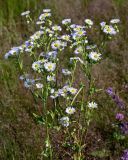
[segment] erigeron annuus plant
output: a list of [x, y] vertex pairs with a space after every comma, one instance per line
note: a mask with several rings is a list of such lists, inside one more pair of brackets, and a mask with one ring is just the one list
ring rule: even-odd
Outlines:
[[[90, 126], [90, 124], [93, 119], [93, 115], [98, 106], [94, 98], [94, 94], [100, 90], [95, 88], [95, 83], [94, 79], [91, 74], [92, 66], [100, 62], [102, 58], [101, 50], [103, 50], [105, 45], [105, 41], [102, 41], [100, 46], [97, 46], [93, 41], [88, 38], [88, 30], [90, 30], [94, 27], [94, 23], [91, 19], [86, 19], [83, 25], [77, 25], [72, 23], [71, 19], [66, 19], [62, 20], [62, 24], [60, 25], [53, 24], [51, 13], [51, 9], [44, 9], [42, 14], [40, 15], [36, 24], [39, 25], [39, 30], [35, 32], [32, 36], [19, 47], [13, 47], [9, 52], [5, 54], [5, 59], [8, 59], [14, 57], [19, 66], [21, 74], [20, 79], [24, 81], [24, 86], [29, 89], [36, 100], [42, 102], [42, 111], [41, 115], [37, 113], [32, 113], [38, 122], [45, 126], [46, 130], [45, 147], [41, 155], [48, 159], [53, 159], [53, 151], [54, 147], [51, 140], [51, 129], [59, 131], [62, 130], [65, 135], [64, 141], [60, 143], [63, 147], [67, 147], [71, 150], [70, 157], [75, 160], [81, 160], [85, 159], [84, 152], [86, 144], [85, 140]], [[106, 40], [110, 40], [118, 31], [117, 23], [119, 23], [119, 19], [112, 19], [109, 25], [105, 22], [100, 23], [100, 29], [102, 33]], [[29, 56], [32, 62], [30, 68], [31, 68], [30, 75], [26, 69], [26, 65], [24, 62], [24, 56]], [[75, 73], [80, 72], [86, 77], [87, 82], [81, 80], [79, 84], [75, 82], [77, 78]], [[26, 17], [27, 21], [30, 24], [32, 20], [30, 16], [30, 12], [28, 11], [21, 14]], [[62, 60], [67, 61], [68, 59], [68, 65], [63, 67], [62, 68], [63, 63]], [[68, 48], [69, 56], [65, 57], [65, 53]], [[52, 102], [49, 107], [49, 101]]]

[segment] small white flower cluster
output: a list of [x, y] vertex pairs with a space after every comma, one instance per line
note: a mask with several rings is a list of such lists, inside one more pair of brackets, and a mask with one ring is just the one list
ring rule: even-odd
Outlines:
[[[70, 120], [68, 116], [64, 116], [66, 117], [62, 117], [59, 122], [60, 122], [60, 124], [64, 127], [68, 127], [70, 122]], [[68, 115], [71, 115], [75, 113], [76, 112], [75, 108], [71, 106], [72, 107], [67, 107], [65, 111]]]
[[64, 49], [67, 45], [67, 43], [63, 41], [59, 40], [55, 40], [57, 41], [52, 42], [51, 46], [53, 50], [60, 50], [60, 51], [64, 50]]
[[93, 102], [88, 102], [88, 106], [87, 104], [88, 108], [93, 109], [97, 108], [97, 103]]
[[[84, 25], [72, 24], [71, 19], [62, 19], [62, 26], [54, 24], [51, 19], [51, 9], [44, 9], [42, 14], [39, 17], [36, 23], [39, 26], [39, 30], [32, 34], [28, 40], [24, 42], [21, 46], [13, 47], [9, 52], [5, 54], [5, 60], [12, 56], [17, 56], [22, 53], [28, 53], [31, 58], [33, 63], [31, 67], [34, 73], [34, 77], [41, 76], [41, 78], [31, 78], [27, 75], [19, 78], [23, 80], [25, 88], [30, 88], [32, 92], [34, 92], [38, 98], [38, 93], [44, 98], [49, 99], [50, 96], [57, 105], [58, 99], [62, 100], [62, 106], [66, 101], [68, 106], [64, 111], [66, 115], [59, 119], [60, 124], [65, 127], [68, 127], [71, 122], [70, 116], [74, 114], [77, 110], [72, 105], [75, 101], [78, 95], [80, 94], [81, 88], [78, 90], [73, 87], [75, 74], [73, 74], [77, 66], [81, 68], [86, 70], [86, 64], [94, 64], [101, 60], [101, 56], [100, 49], [98, 49], [98, 45], [95, 45], [91, 39], [87, 34], [89, 29], [93, 27], [94, 23], [91, 19], [85, 19]], [[121, 21], [118, 19], [112, 19], [108, 25], [106, 22], [101, 22], [100, 26], [106, 37], [106, 35], [110, 37], [118, 32], [117, 24]], [[61, 68], [62, 66], [60, 60], [64, 61], [60, 57], [60, 51], [65, 52], [68, 46], [69, 48], [68, 52], [72, 52], [70, 58], [69, 58], [71, 69], [65, 68]], [[98, 104], [92, 101], [87, 104], [87, 108], [93, 109], [97, 108]], [[20, 15], [30, 18], [30, 11], [26, 11]], [[63, 83], [59, 81], [61, 79], [60, 73], [63, 73], [62, 79], [67, 81]], [[38, 52], [40, 49], [42, 53], [38, 54]], [[69, 85], [63, 85], [67, 83]], [[62, 58], [65, 56], [63, 54]], [[62, 110], [63, 113], [63, 107]]]
[[118, 34], [116, 33], [119, 32], [118, 28], [116, 24], [117, 24], [121, 21], [118, 19], [113, 19], [110, 21], [110, 25], [109, 26], [106, 22], [102, 22], [100, 23], [101, 27], [101, 30], [106, 34], [110, 36]]
[[67, 96], [71, 96], [76, 94], [77, 93], [77, 89], [69, 86], [67, 85], [66, 84], [63, 88], [59, 89], [56, 91], [52, 92], [51, 96], [49, 96], [53, 99], [57, 98], [57, 97], [61, 96], [65, 98], [67, 98]]

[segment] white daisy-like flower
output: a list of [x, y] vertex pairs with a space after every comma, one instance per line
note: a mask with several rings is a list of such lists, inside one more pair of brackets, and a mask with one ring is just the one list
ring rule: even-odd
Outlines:
[[57, 41], [52, 42], [51, 46], [53, 50], [57, 50], [58, 49], [63, 50], [66, 45], [67, 47], [67, 43], [60, 40], [55, 40]]
[[72, 87], [69, 87], [68, 90], [72, 95], [75, 95], [77, 93], [77, 89]]
[[62, 35], [60, 38], [63, 40], [68, 41], [70, 41], [70, 35]]
[[75, 50], [74, 53], [77, 54], [84, 52], [83, 51], [83, 47], [82, 46], [78, 46]]
[[72, 29], [76, 32], [83, 31], [84, 28], [85, 30], [85, 26], [77, 25], [72, 25], [69, 27], [74, 28]]
[[57, 98], [59, 95], [57, 91], [54, 91], [50, 97], [53, 99]]
[[43, 88], [43, 84], [39, 83], [38, 84], [37, 82], [36, 87], [39, 89]]
[[75, 109], [74, 107], [67, 107], [66, 109], [66, 113], [72, 115], [70, 114], [74, 114], [76, 110]]
[[60, 120], [60, 124], [65, 127], [68, 127], [69, 125], [69, 117], [62, 117]]
[[88, 56], [89, 56], [89, 58], [95, 61], [97, 61], [101, 59], [101, 54], [96, 52], [92, 52], [94, 51], [90, 52]]
[[40, 70], [42, 67], [42, 62], [43, 61], [39, 60], [35, 62], [33, 62], [32, 67], [33, 70], [36, 71], [40, 71]]
[[51, 13], [45, 12], [47, 13], [44, 13], [39, 16], [39, 20], [42, 20], [40, 21], [45, 20], [45, 18], [51, 17]]
[[109, 22], [112, 24], [116, 24], [120, 22], [120, 19], [113, 19]]
[[67, 25], [71, 23], [71, 19], [64, 19], [63, 21], [62, 19], [62, 24]]
[[89, 26], [92, 26], [93, 25], [93, 21], [90, 19], [85, 19], [85, 23]]
[[52, 9], [43, 9], [43, 12], [47, 13], [52, 11], [50, 10]]
[[55, 81], [55, 76], [48, 75], [47, 78], [47, 80], [48, 82]]
[[72, 73], [67, 69], [62, 69], [62, 73], [65, 75], [70, 75]]
[[34, 41], [40, 39], [41, 35], [45, 34], [44, 33], [44, 31], [38, 31], [34, 33], [34, 34], [29, 38]]
[[30, 11], [24, 11], [26, 12], [22, 12], [21, 15], [22, 16], [26, 16], [30, 14]]
[[88, 105], [89, 108], [94, 108], [92, 109], [97, 108], [97, 103], [93, 102], [89, 102]]
[[49, 62], [45, 62], [47, 63], [44, 63], [44, 68], [49, 72], [53, 72], [54, 71], [56, 67], [56, 63]]
[[51, 58], [55, 59], [57, 56], [57, 52], [55, 51], [51, 51], [46, 53], [46, 58]]
[[52, 25], [52, 30], [55, 31], [61, 31], [62, 30], [61, 26], [55, 25], [53, 27]]
[[117, 33], [115, 29], [110, 25], [105, 25], [103, 29], [103, 32], [107, 34], [114, 35]]

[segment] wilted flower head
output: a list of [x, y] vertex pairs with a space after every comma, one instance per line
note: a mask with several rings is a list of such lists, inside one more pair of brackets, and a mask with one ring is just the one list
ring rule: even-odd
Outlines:
[[60, 120], [60, 124], [65, 127], [68, 127], [69, 125], [69, 117], [62, 117]]
[[117, 113], [116, 115], [116, 119], [120, 121], [122, 121], [124, 119], [124, 115], [121, 113]]
[[75, 112], [76, 111], [74, 107], [67, 107], [66, 109], [66, 113], [69, 114], [74, 114]]
[[88, 102], [88, 107], [90, 108], [94, 108], [92, 109], [97, 108], [97, 103], [93, 102]]

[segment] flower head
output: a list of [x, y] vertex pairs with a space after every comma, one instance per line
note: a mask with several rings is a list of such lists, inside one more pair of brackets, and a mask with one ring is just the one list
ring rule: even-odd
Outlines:
[[109, 22], [112, 24], [116, 24], [120, 22], [120, 19], [113, 19]]
[[97, 108], [97, 103], [93, 102], [88, 102], [88, 106], [91, 110], [92, 107], [92, 109]]
[[85, 19], [85, 24], [89, 26], [90, 28], [93, 24], [93, 21], [89, 19]]
[[30, 14], [30, 11], [24, 11], [26, 12], [22, 12], [21, 15], [22, 16], [26, 16]]
[[101, 54], [96, 52], [93, 52], [93, 51], [88, 54], [90, 55], [88, 55], [91, 60], [96, 61], [100, 60], [101, 58]]
[[110, 25], [105, 25], [103, 28], [103, 32], [110, 35], [115, 35], [117, 33], [115, 29]]
[[53, 50], [58, 50], [56, 49], [62, 50], [66, 47], [64, 46], [67, 46], [67, 43], [60, 40], [55, 40], [57, 41], [52, 42], [51, 46]]
[[68, 127], [69, 125], [69, 117], [62, 117], [60, 120], [60, 124], [65, 127]]
[[120, 160], [128, 160], [128, 149], [124, 150], [124, 152]]
[[74, 107], [67, 107], [66, 109], [66, 113], [69, 114], [74, 114], [75, 112], [76, 111]]
[[122, 121], [124, 119], [124, 115], [121, 113], [117, 113], [116, 115], [116, 119], [120, 121]]
[[62, 73], [65, 75], [70, 75], [72, 73], [67, 69], [62, 69]]
[[71, 23], [71, 19], [64, 19], [63, 21], [62, 19], [62, 24], [67, 25]]
[[32, 65], [32, 69], [35, 71], [41, 72], [42, 68], [43, 68], [42, 63], [42, 62], [43, 61], [39, 60], [35, 62], [34, 61]]
[[46, 13], [51, 12], [51, 9], [43, 9], [43, 12]]
[[39, 83], [36, 83], [36, 87], [39, 89], [43, 88], [43, 84]]
[[47, 78], [47, 80], [48, 82], [55, 81], [55, 76], [48, 75]]
[[55, 31], [61, 31], [63, 29], [59, 26], [55, 25], [56, 26], [52, 26], [52, 30]]
[[67, 90], [71, 93], [69, 94], [75, 95], [77, 93], [77, 89], [72, 87], [69, 87]]
[[56, 63], [49, 62], [45, 62], [47, 63], [44, 63], [44, 68], [49, 72], [53, 72], [54, 71], [56, 67]]

